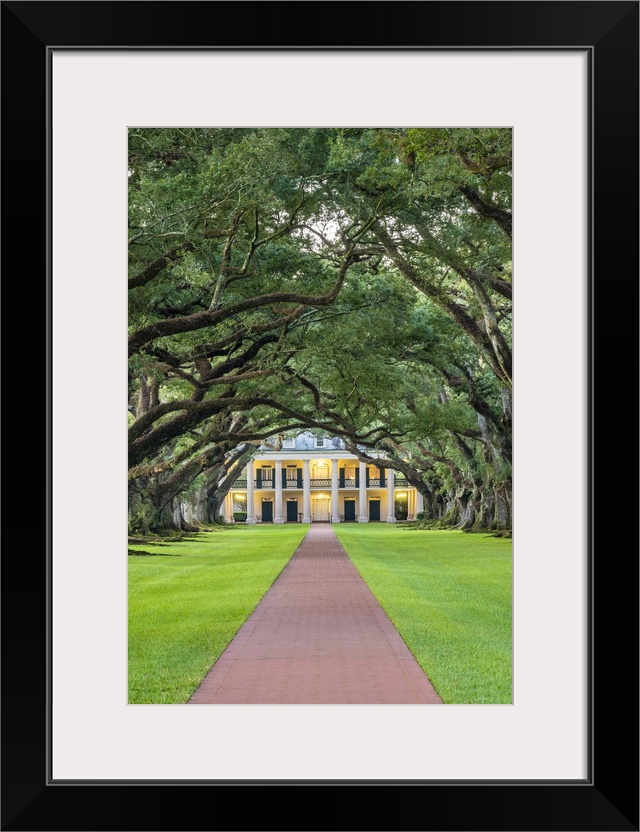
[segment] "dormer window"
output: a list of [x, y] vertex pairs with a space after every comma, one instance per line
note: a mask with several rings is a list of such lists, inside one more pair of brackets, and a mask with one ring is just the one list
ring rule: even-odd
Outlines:
[[325, 441], [324, 437], [316, 437], [315, 443], [315, 447], [318, 448], [324, 448], [325, 446]]
[[285, 439], [284, 438], [282, 447], [286, 449], [291, 449], [295, 448], [295, 438], [287, 438], [289, 439]]

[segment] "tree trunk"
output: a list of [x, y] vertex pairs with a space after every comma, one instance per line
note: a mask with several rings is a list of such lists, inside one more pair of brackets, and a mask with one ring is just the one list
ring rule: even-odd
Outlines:
[[182, 531], [184, 526], [180, 512], [176, 510], [173, 499], [165, 500], [158, 502], [154, 497], [154, 486], [148, 480], [138, 479], [129, 483], [129, 501], [128, 520], [129, 534], [143, 536], [162, 533], [169, 530]]
[[512, 530], [512, 524], [511, 491], [510, 486], [503, 486], [494, 489], [495, 502], [494, 527], [498, 530]]
[[219, 524], [223, 505], [227, 495], [242, 472], [245, 466], [256, 450], [253, 446], [245, 445], [230, 452], [216, 465], [210, 467], [206, 472], [207, 478], [203, 486], [188, 500], [182, 503], [182, 514], [187, 522], [195, 524]]

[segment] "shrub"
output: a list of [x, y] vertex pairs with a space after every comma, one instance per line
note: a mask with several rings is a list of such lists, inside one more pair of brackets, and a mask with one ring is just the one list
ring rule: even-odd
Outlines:
[[233, 517], [235, 522], [245, 522], [247, 518], [247, 513], [245, 512], [234, 512]]

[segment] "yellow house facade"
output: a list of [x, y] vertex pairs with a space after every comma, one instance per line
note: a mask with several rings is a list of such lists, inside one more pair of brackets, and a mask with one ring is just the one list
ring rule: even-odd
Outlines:
[[282, 442], [281, 447], [268, 443], [260, 448], [231, 488], [223, 504], [222, 517], [228, 522], [264, 523], [359, 522], [395, 522], [399, 520], [413, 520], [423, 507], [423, 496], [401, 476], [386, 466], [383, 456], [377, 457], [376, 464], [363, 463], [354, 455], [346, 451], [342, 440], [336, 437], [319, 437], [306, 433]]

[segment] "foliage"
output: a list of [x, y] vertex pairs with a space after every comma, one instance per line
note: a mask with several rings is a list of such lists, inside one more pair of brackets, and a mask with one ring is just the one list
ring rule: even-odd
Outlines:
[[129, 137], [130, 292], [129, 449], [132, 530], [175, 524], [176, 500], [190, 491], [220, 500], [239, 452], [272, 435], [302, 428], [342, 435], [353, 449], [383, 448], [396, 467], [424, 494], [427, 513], [453, 524], [510, 527], [511, 387], [511, 131], [506, 129], [316, 129], [131, 129]]

